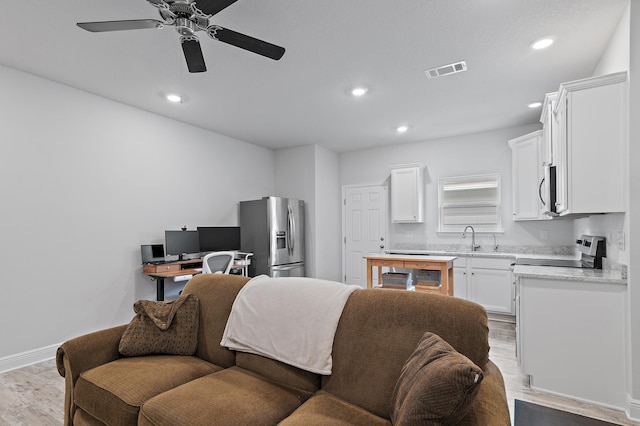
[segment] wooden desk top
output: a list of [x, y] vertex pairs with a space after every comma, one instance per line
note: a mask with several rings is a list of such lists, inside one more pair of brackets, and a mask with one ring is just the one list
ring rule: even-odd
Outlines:
[[144, 272], [144, 274], [153, 277], [167, 278], [171, 278], [184, 275], [194, 275], [202, 273], [202, 270], [192, 269], [184, 269], [182, 270], [167, 271], [157, 272]]
[[[184, 275], [194, 275], [202, 273], [202, 258], [196, 258], [194, 259], [162, 263], [157, 265], [143, 265], [143, 273], [151, 277], [158, 278], [171, 278]], [[230, 267], [233, 269], [240, 269], [247, 268], [249, 265], [242, 263], [235, 263]], [[192, 266], [183, 269], [183, 265], [187, 265]]]

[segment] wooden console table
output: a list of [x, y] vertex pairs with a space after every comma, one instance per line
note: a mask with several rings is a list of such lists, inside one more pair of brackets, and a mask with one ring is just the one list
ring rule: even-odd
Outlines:
[[367, 262], [367, 288], [373, 288], [373, 268], [377, 266], [378, 278], [378, 283], [382, 284], [382, 268], [387, 267], [428, 270], [433, 271], [440, 271], [441, 285], [438, 292], [442, 294], [453, 296], [453, 260], [457, 258], [453, 256], [404, 255], [387, 255], [376, 255], [364, 256]]

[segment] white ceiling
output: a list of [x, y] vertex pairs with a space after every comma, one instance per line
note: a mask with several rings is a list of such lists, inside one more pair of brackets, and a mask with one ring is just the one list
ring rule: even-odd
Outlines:
[[[629, 0], [241, 0], [214, 16], [211, 22], [287, 48], [285, 56], [277, 62], [209, 38], [198, 32], [208, 69], [206, 73], [188, 74], [175, 29], [89, 33], [77, 27], [75, 22], [149, 18], [159, 19], [158, 11], [144, 0], [20, 0], [5, 4], [0, 19], [0, 63], [152, 112], [268, 148], [316, 144], [338, 152], [406, 142], [412, 142], [537, 122], [540, 113], [525, 106], [557, 88], [559, 83], [591, 76]], [[423, 70], [465, 59], [469, 71], [435, 79], [427, 79]], [[533, 51], [528, 45], [537, 38], [552, 35], [557, 42], [546, 51]], [[177, 91], [185, 97], [183, 104], [169, 104], [162, 95]], [[363, 98], [353, 98], [348, 91], [357, 84], [370, 88]], [[394, 129], [400, 124], [409, 124], [409, 131], [399, 136]]]

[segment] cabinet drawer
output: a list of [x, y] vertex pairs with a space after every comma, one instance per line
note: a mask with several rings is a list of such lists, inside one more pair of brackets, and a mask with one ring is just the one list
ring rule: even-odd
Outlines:
[[427, 260], [423, 261], [404, 261], [404, 267], [411, 269], [428, 269], [439, 270], [446, 264], [442, 263], [430, 262]]
[[383, 267], [392, 267], [403, 268], [405, 262], [401, 260], [378, 260], [374, 261], [374, 264]]
[[179, 264], [170, 264], [164, 265], [160, 264], [162, 265], [156, 265], [156, 272], [162, 272], [177, 271], [181, 270], [181, 265]]
[[465, 268], [467, 265], [467, 258], [465, 257], [458, 257], [454, 260], [453, 264], [454, 268]]
[[510, 265], [515, 261], [514, 259], [494, 258], [486, 258], [478, 257], [471, 259], [471, 264], [473, 268], [492, 269], [510, 270], [511, 269]]

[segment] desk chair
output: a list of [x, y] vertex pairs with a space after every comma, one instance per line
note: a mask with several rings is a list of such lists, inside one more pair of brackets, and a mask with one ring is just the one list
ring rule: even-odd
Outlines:
[[203, 259], [203, 266], [202, 273], [217, 273], [228, 274], [234, 261], [235, 253], [230, 251], [221, 251], [219, 252], [213, 252], [206, 255]]

